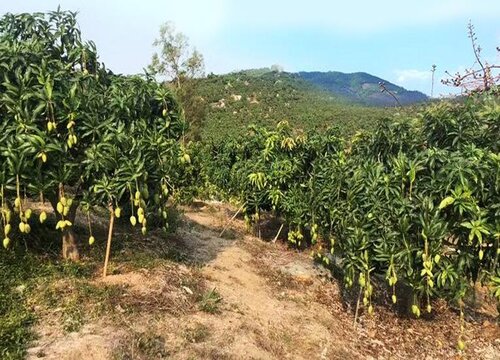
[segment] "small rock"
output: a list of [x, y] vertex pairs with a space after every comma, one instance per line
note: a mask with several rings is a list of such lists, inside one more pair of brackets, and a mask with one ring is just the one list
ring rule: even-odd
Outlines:
[[296, 279], [305, 280], [313, 278], [316, 274], [315, 275], [314, 269], [309, 268], [301, 264], [297, 263], [292, 263], [285, 266], [284, 266], [280, 269], [282, 273], [289, 275], [296, 278]]
[[321, 359], [327, 359], [328, 349], [328, 347], [326, 347], [322, 350], [321, 355]]

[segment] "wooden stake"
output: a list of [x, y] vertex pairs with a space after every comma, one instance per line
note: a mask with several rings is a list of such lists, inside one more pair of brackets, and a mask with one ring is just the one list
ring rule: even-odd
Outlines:
[[103, 277], [106, 277], [107, 273], [107, 269], [110, 253], [111, 244], [113, 231], [114, 219], [114, 211], [112, 206], [110, 206], [110, 214], [111, 212], [110, 218], [110, 222], [108, 235], [106, 252], [104, 266], [103, 273]]
[[222, 237], [223, 234], [227, 229], [231, 223], [241, 211], [244, 208], [245, 204], [243, 204], [233, 216], [223, 229], [219, 235], [219, 237]]
[[357, 322], [359, 310], [361, 297], [362, 291], [363, 289], [360, 287], [358, 298], [357, 300], [355, 313], [354, 322], [355, 323], [353, 323], [355, 330], [357, 326]]
[[274, 243], [276, 242], [284, 226], [284, 223], [282, 223], [280, 227], [278, 232], [272, 241]]

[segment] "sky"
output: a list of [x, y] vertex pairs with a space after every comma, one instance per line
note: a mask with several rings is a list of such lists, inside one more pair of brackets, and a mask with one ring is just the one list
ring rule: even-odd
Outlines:
[[431, 92], [431, 66], [436, 64], [434, 96], [445, 95], [457, 91], [438, 82], [446, 76], [445, 70], [453, 74], [474, 65], [474, 57], [467, 31], [469, 19], [474, 24], [483, 58], [491, 63], [500, 63], [500, 53], [495, 50], [500, 44], [500, 0], [373, 0], [360, 1], [310, 0], [306, 1], [260, 0], [245, 1], [231, 0], [85, 0], [0, 0], [0, 14], [55, 10], [59, 4], [63, 10], [79, 11], [78, 21], [84, 37], [96, 43], [100, 60], [116, 73], [132, 74], [141, 72], [148, 65], [155, 50], [152, 44], [158, 34], [161, 24], [171, 20], [178, 30], [187, 36], [191, 45], [204, 55], [206, 73], [225, 73], [240, 69], [267, 67], [278, 63], [287, 71], [316, 71], [367, 72], [412, 90], [419, 90], [427, 94]]

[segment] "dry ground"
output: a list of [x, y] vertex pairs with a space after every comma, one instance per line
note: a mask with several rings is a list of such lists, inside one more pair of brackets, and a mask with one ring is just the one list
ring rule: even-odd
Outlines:
[[52, 298], [47, 301], [50, 306], [36, 306], [38, 338], [29, 350], [28, 358], [61, 359], [341, 359], [500, 359], [500, 332], [493, 316], [479, 309], [467, 317], [466, 335], [467, 349], [462, 355], [455, 350], [458, 327], [458, 314], [443, 303], [436, 303], [433, 318], [415, 320], [396, 314], [388, 305], [377, 306], [373, 318], [361, 312], [357, 328], [353, 326], [353, 309], [345, 303], [339, 283], [324, 270], [315, 265], [306, 253], [290, 249], [282, 242], [265, 242], [246, 234], [241, 220], [235, 220], [227, 233], [222, 238], [218, 234], [234, 211], [218, 204], [199, 204], [185, 210], [184, 221], [176, 236], [163, 241], [171, 248], [176, 260], [161, 261], [141, 269], [121, 264], [114, 253], [113, 274], [103, 279], [98, 272], [89, 281], [40, 285], [51, 287]]

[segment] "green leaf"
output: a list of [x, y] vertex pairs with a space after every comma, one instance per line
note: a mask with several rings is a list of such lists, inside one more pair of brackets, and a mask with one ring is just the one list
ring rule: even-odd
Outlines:
[[439, 207], [440, 210], [445, 208], [454, 203], [455, 199], [453, 197], [449, 196], [445, 198], [440, 202]]
[[50, 77], [46, 80], [45, 85], [45, 89], [48, 101], [49, 100], [53, 99], [52, 98], [53, 87], [52, 82]]
[[474, 227], [472, 223], [468, 222], [465, 222], [461, 223], [461, 226], [466, 228], [471, 229]]

